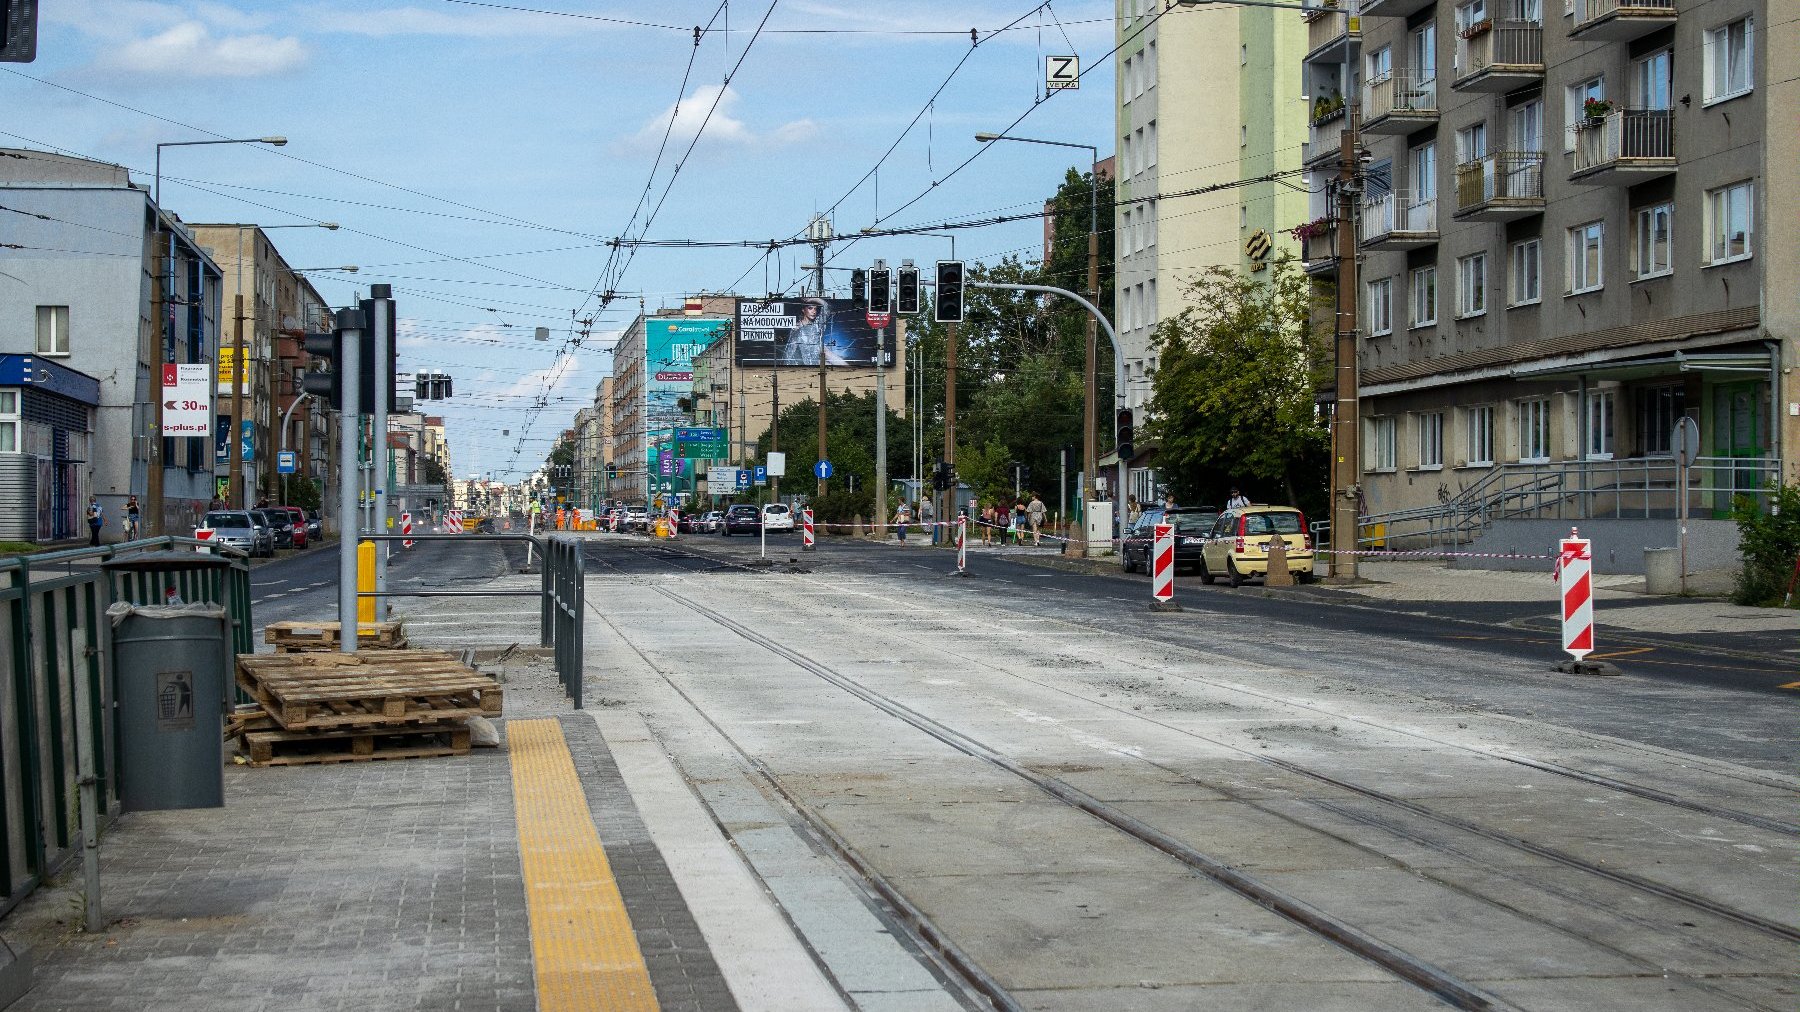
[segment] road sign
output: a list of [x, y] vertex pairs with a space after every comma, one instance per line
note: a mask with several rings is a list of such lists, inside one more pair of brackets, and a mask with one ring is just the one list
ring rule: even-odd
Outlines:
[[1578, 530], [1572, 528], [1570, 536], [1560, 542], [1556, 576], [1561, 587], [1562, 611], [1562, 647], [1579, 663], [1594, 649], [1592, 588], [1591, 577], [1592, 562], [1591, 543], [1579, 537]]
[[[208, 542], [212, 541], [215, 533], [214, 529], [204, 526], [195, 529], [194, 535], [196, 539], [202, 542]], [[211, 549], [208, 547], [202, 547], [198, 549], [200, 554], [211, 554]]]
[[688, 427], [674, 429], [674, 441], [677, 452], [681, 457], [700, 459], [723, 459], [729, 455], [727, 433], [724, 428], [708, 427]]
[[297, 473], [297, 451], [278, 451], [276, 473], [284, 475]]
[[769, 476], [780, 477], [785, 477], [785, 452], [772, 451], [767, 454], [766, 461], [766, 468]]
[[1698, 425], [1693, 418], [1684, 415], [1676, 420], [1671, 439], [1671, 449], [1678, 463], [1683, 466], [1691, 466], [1700, 454], [1700, 437]]
[[1061, 56], [1052, 55], [1046, 58], [1046, 91], [1078, 90], [1080, 76], [1079, 57], [1075, 55]]
[[753, 468], [754, 484], [761, 485], [767, 484], [768, 474], [768, 470], [766, 466], [758, 465]]
[[816, 478], [823, 480], [831, 478], [833, 473], [833, 466], [829, 460], [821, 460], [816, 463], [813, 470]]
[[240, 441], [240, 452], [242, 461], [247, 463], [255, 461], [255, 424], [253, 420], [246, 419], [241, 422]]
[[1166, 604], [1173, 600], [1174, 555], [1174, 525], [1158, 522], [1153, 527], [1152, 595], [1155, 602]]
[[752, 487], [753, 479], [753, 472], [749, 469], [736, 469], [735, 485], [738, 490], [747, 490]]
[[212, 434], [213, 408], [211, 367], [206, 363], [188, 364], [164, 363], [162, 387], [159, 395], [163, 405], [162, 435], [166, 437], [206, 437]]

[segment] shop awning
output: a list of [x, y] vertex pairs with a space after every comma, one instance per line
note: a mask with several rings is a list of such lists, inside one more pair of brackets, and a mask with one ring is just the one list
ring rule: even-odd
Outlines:
[[1769, 375], [1773, 364], [1772, 353], [1767, 351], [1689, 353], [1676, 351], [1669, 354], [1644, 358], [1578, 365], [1560, 365], [1517, 369], [1513, 377], [1523, 380], [1572, 380], [1577, 379], [1626, 381], [1648, 379], [1692, 372]]

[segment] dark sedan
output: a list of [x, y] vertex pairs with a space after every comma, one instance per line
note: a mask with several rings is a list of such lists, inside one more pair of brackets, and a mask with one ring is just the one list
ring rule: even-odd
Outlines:
[[265, 508], [251, 511], [258, 522], [269, 529], [273, 537], [273, 547], [292, 549], [294, 545], [291, 519], [285, 511], [277, 508]]
[[1149, 571], [1149, 557], [1153, 547], [1155, 524], [1172, 523], [1175, 528], [1174, 562], [1177, 570], [1199, 567], [1204, 537], [1217, 520], [1218, 510], [1204, 507], [1178, 507], [1171, 510], [1156, 508], [1145, 510], [1123, 540], [1121, 547], [1123, 567], [1126, 572]]
[[754, 534], [761, 532], [762, 522], [762, 513], [758, 506], [748, 504], [740, 504], [729, 507], [725, 512], [721, 532], [724, 537], [739, 533]]

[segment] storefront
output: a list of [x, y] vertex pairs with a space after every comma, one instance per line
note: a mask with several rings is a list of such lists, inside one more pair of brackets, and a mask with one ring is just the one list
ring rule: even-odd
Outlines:
[[[83, 507], [89, 492], [88, 467], [100, 389], [99, 380], [32, 354], [0, 354], [0, 457], [9, 480], [0, 483], [0, 524], [10, 535], [43, 543], [84, 535]], [[105, 503], [109, 516], [124, 505], [122, 496], [117, 503]]]

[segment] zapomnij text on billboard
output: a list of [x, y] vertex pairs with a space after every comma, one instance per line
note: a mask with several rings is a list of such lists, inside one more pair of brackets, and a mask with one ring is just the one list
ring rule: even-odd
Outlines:
[[[809, 297], [772, 300], [738, 300], [736, 363], [748, 366], [788, 365], [817, 367], [823, 354], [827, 366], [875, 367], [879, 336], [867, 324], [862, 306], [851, 300]], [[895, 364], [895, 331], [891, 324], [880, 337], [886, 352], [886, 366]]]

